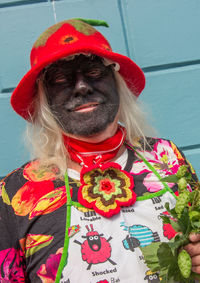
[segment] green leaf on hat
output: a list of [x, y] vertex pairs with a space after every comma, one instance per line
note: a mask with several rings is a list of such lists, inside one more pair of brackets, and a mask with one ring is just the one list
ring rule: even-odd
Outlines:
[[100, 20], [90, 19], [76, 18], [76, 19], [84, 22], [93, 26], [102, 26], [109, 27], [108, 23], [106, 21]]
[[68, 23], [74, 27], [77, 31], [84, 34], [85, 35], [89, 36], [95, 33], [96, 31], [96, 30], [92, 25], [88, 24], [82, 20], [78, 19], [71, 19], [67, 21], [69, 22]]
[[65, 20], [54, 25], [49, 28], [41, 34], [37, 40], [34, 45], [35, 48], [38, 48], [40, 46], [44, 46], [46, 43], [49, 37], [59, 29], [63, 24], [68, 23], [72, 25], [76, 30], [86, 35], [91, 35], [95, 33], [96, 31], [96, 29], [91, 26], [102, 26], [109, 27], [107, 23], [105, 21], [101, 20], [85, 19], [80, 18], [76, 18], [74, 19]]

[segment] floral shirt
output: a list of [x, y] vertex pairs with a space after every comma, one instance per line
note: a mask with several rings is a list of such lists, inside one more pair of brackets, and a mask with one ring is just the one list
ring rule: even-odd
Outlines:
[[[57, 272], [61, 258], [65, 239], [66, 217], [66, 204], [67, 198], [64, 180], [56, 178], [57, 170], [54, 165], [45, 170], [39, 169], [39, 160], [34, 160], [13, 171], [0, 182], [0, 282], [36, 282], [50, 283], [55, 282]], [[138, 152], [154, 167], [161, 177], [173, 174], [175, 174], [180, 166], [187, 163], [184, 156], [171, 141], [161, 139], [147, 138], [148, 144], [145, 151], [137, 149]], [[149, 195], [156, 197], [164, 189], [164, 185], [142, 160], [138, 156], [134, 151], [128, 148], [128, 157], [122, 169], [131, 173], [134, 179], [134, 190], [138, 198], [147, 199]], [[75, 178], [69, 178], [70, 193], [73, 201], [77, 203], [77, 195], [80, 182]], [[167, 240], [172, 238], [175, 232], [169, 224], [165, 224], [163, 228], [163, 235]], [[169, 186], [174, 193], [177, 194], [177, 185], [170, 182]], [[87, 217], [88, 211], [83, 209], [83, 214]], [[93, 216], [98, 218], [98, 214], [90, 211]], [[190, 167], [193, 175], [194, 173], [192, 167]]]

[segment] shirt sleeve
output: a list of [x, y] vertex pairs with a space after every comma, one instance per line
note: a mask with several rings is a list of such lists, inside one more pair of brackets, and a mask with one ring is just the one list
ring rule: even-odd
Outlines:
[[194, 184], [198, 181], [198, 178], [194, 169], [192, 165], [187, 159], [182, 151], [171, 141], [170, 141], [172, 148], [174, 152], [178, 159], [180, 167], [182, 165], [187, 165], [192, 177], [193, 182], [191, 182], [191, 188], [193, 189]]
[[[0, 181], [0, 282], [26, 282], [25, 260], [23, 251], [21, 250], [18, 238], [18, 234], [15, 215], [13, 209], [11, 205], [10, 199], [5, 187], [6, 181], [6, 177], [5, 180]], [[9, 181], [8, 184], [9, 186]]]

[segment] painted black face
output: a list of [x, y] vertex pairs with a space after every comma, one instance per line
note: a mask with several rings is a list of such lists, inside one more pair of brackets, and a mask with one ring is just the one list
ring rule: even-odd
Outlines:
[[50, 108], [63, 130], [67, 133], [79, 136], [89, 136], [100, 132], [106, 129], [109, 124], [114, 121], [119, 107], [119, 97], [113, 72], [112, 66], [106, 66], [102, 63], [102, 59], [97, 56], [89, 57], [82, 55], [78, 55], [73, 61], [59, 60], [48, 67], [44, 74], [44, 85], [46, 90], [47, 98]]

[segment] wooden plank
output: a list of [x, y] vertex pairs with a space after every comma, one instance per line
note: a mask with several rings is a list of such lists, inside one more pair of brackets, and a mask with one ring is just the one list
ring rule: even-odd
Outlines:
[[158, 128], [158, 135], [167, 138], [172, 139], [180, 146], [187, 146], [195, 144], [199, 144], [200, 138], [200, 133], [199, 129], [200, 123], [200, 86], [199, 82], [200, 74], [200, 65], [196, 66], [190, 66], [168, 70], [148, 73], [146, 75], [146, 87], [140, 99], [150, 106], [154, 120], [154, 125], [157, 130]]
[[118, 5], [117, 0], [80, 0], [76, 1], [72, 0], [66, 0], [60, 1], [55, 2], [55, 7], [57, 20], [60, 21], [70, 18], [89, 18], [94, 19], [105, 20], [109, 24], [109, 28], [101, 27], [97, 27], [98, 30], [103, 33], [105, 37], [109, 40], [114, 51], [127, 55], [126, 45], [125, 43], [122, 25], [121, 20], [120, 13]]
[[4, 67], [0, 69], [1, 87], [2, 89], [15, 87], [18, 82], [29, 68], [29, 54], [33, 44], [39, 35], [48, 27], [54, 23], [53, 11], [51, 3], [43, 3], [41, 4], [35, 4], [16, 7], [10, 8], [4, 8], [0, 9], [0, 25], [1, 27], [0, 32], [1, 44], [0, 65]]
[[0, 97], [0, 112], [1, 116], [0, 123], [1, 134], [0, 145], [0, 176], [6, 175], [6, 174], [25, 163], [29, 159], [29, 155], [26, 150], [23, 144], [23, 134], [25, 127], [25, 121], [21, 118], [15, 114], [10, 105], [10, 95], [8, 94], [5, 95], [1, 94]]
[[192, 61], [200, 58], [200, 33], [199, 29], [200, 23], [200, 1], [196, 0], [169, 0], [165, 1], [151, 0], [125, 0], [127, 1], [120, 0], [121, 2], [125, 24], [127, 28], [127, 34], [131, 55], [131, 57], [135, 59], [137, 63], [143, 67], [159, 65], [185, 61]]
[[23, 5], [27, 5], [31, 4], [44, 2], [48, 2], [48, 0], [1, 0], [0, 7], [0, 8], [11, 7]]

